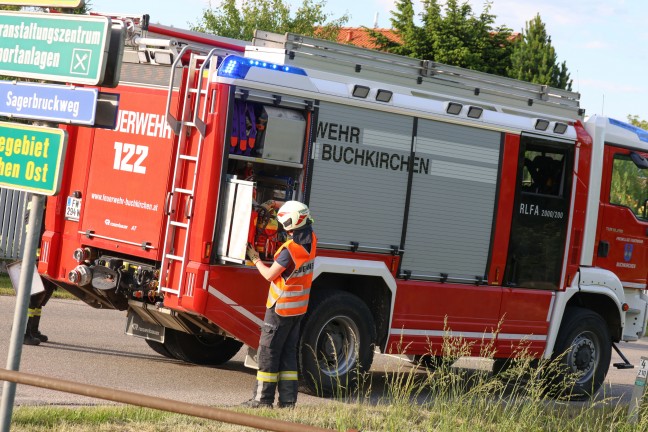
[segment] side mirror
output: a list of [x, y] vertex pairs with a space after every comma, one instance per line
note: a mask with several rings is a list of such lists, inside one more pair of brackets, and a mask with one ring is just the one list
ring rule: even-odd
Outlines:
[[644, 169], [648, 168], [648, 160], [644, 157], [637, 153], [631, 151], [630, 156], [635, 165], [640, 169]]

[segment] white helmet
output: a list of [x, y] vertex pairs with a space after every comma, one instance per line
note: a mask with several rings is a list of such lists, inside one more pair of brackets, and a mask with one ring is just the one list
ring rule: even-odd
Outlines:
[[290, 231], [298, 229], [306, 225], [310, 215], [308, 207], [303, 203], [296, 201], [288, 201], [282, 205], [277, 214], [277, 219], [286, 231]]

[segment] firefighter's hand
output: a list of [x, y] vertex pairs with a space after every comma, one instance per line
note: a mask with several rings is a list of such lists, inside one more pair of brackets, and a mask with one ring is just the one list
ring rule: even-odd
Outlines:
[[247, 250], [246, 254], [247, 256], [252, 262], [255, 266], [260, 259], [258, 252], [249, 244], [247, 246]]

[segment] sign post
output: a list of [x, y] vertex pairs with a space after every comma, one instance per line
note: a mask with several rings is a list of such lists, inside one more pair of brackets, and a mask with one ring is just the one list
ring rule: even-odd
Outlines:
[[111, 21], [108, 17], [34, 13], [19, 13], [2, 11], [0, 15], [0, 75], [72, 83], [96, 85], [102, 81], [105, 70], [111, 32]]
[[638, 371], [629, 407], [629, 422], [634, 425], [638, 420], [639, 409], [640, 409], [642, 400], [646, 390], [646, 384], [648, 376], [648, 357], [641, 356], [640, 367]]
[[[19, 284], [17, 288], [16, 305], [7, 361], [7, 369], [17, 371], [19, 367], [27, 318], [27, 311], [36, 261], [36, 255], [43, 213], [45, 195], [55, 195], [59, 190], [62, 174], [62, 167], [67, 141], [67, 132], [58, 129], [0, 122], [0, 186], [15, 189], [33, 192], [30, 214]], [[4, 382], [0, 410], [0, 431], [9, 431], [15, 394], [16, 383]]]

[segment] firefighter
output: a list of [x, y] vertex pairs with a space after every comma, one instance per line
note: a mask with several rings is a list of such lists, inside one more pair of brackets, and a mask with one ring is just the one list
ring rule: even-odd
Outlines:
[[[54, 288], [49, 284], [45, 284], [45, 290], [36, 294], [32, 294], [30, 297], [28, 312], [28, 318], [24, 340], [24, 345], [38, 345], [42, 342], [48, 342], [48, 337], [39, 331], [39, 327], [42, 309], [46, 304], [53, 294]], [[27, 197], [28, 201], [27, 207], [24, 218], [25, 230], [27, 232], [29, 225], [29, 219], [32, 203], [31, 199], [32, 195], [30, 193]], [[41, 223], [40, 233], [42, 237], [44, 230], [44, 224]]]
[[278, 408], [294, 408], [297, 398], [298, 385], [297, 360], [297, 347], [302, 317], [307, 311], [317, 239], [312, 229], [309, 209], [306, 205], [297, 201], [288, 201], [279, 208], [277, 215], [278, 222], [288, 233], [288, 240], [275, 252], [273, 264], [269, 267], [260, 260], [259, 255], [252, 246], [248, 245], [247, 256], [266, 280], [270, 281], [270, 287], [266, 304], [266, 311], [259, 344], [257, 381], [253, 393], [253, 398], [242, 405], [253, 408], [273, 406], [277, 386], [279, 395]]
[[40, 323], [42, 307], [44, 307], [52, 295], [54, 290], [46, 285], [45, 286], [45, 290], [37, 294], [30, 295], [30, 299], [28, 313], [28, 318], [26, 330], [24, 337], [24, 345], [38, 345], [42, 342], [48, 342], [48, 337], [39, 331], [39, 323]]

